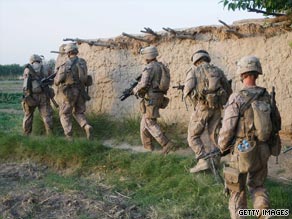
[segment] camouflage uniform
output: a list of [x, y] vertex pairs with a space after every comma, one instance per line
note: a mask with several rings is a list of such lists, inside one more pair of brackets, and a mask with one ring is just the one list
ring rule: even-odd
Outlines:
[[[44, 92], [40, 86], [40, 80], [48, 76], [48, 73], [44, 71], [44, 67], [41, 63], [41, 58], [37, 55], [32, 55], [30, 64], [27, 64], [23, 74], [24, 80], [24, 94], [25, 98], [22, 102], [23, 112], [24, 110], [23, 127], [24, 135], [28, 135], [32, 133], [33, 115], [35, 110], [37, 107], [39, 111], [44, 123], [47, 135], [51, 134], [53, 123], [53, 112], [50, 103], [50, 99]], [[32, 85], [27, 84], [30, 80]]]
[[[63, 64], [57, 68], [57, 74], [54, 81], [56, 86], [58, 86], [56, 97], [60, 100], [59, 109], [59, 113], [60, 119], [65, 135], [68, 139], [72, 139], [72, 115], [81, 127], [86, 131], [87, 137], [89, 140], [91, 137], [92, 127], [88, 123], [86, 119], [85, 114], [86, 108], [85, 103], [88, 97], [86, 93], [83, 80], [81, 75], [87, 74], [87, 66], [85, 60], [77, 57], [77, 55], [71, 55], [67, 61]], [[67, 53], [73, 50], [77, 50], [77, 47], [72, 46], [69, 43], [69, 51]], [[71, 46], [74, 49], [70, 50]]]
[[[174, 146], [162, 131], [156, 119], [160, 117], [159, 110], [166, 100], [163, 93], [158, 87], [161, 79], [162, 71], [161, 67], [162, 63], [156, 61], [155, 57], [158, 55], [157, 50], [155, 50], [157, 54], [146, 66], [142, 73], [142, 77], [137, 86], [133, 90], [134, 94], [144, 97], [140, 103], [140, 108], [143, 115], [142, 116], [140, 127], [141, 140], [143, 145], [145, 149], [150, 150], [154, 150], [152, 143], [153, 137], [163, 148], [163, 153], [168, 153]], [[149, 49], [154, 47], [148, 47]]]
[[[213, 145], [210, 146], [215, 148], [216, 142], [217, 132], [220, 126], [222, 107], [223, 104], [219, 103], [211, 106], [207, 99], [205, 95], [201, 95], [199, 90], [204, 88], [200, 88], [200, 82], [199, 75], [204, 74], [214, 74], [211, 72], [215, 72], [217, 78], [219, 78], [222, 87], [227, 90], [227, 95], [231, 94], [231, 89], [225, 76], [222, 70], [213, 65], [209, 64], [210, 60], [209, 54], [202, 49], [194, 54], [192, 60], [194, 64], [200, 61], [200, 59], [206, 57], [206, 60], [197, 65], [192, 67], [187, 74], [184, 91], [184, 96], [190, 98], [193, 103], [195, 107], [190, 119], [188, 127], [188, 143], [191, 148], [195, 153], [196, 157], [200, 156], [206, 153], [206, 149], [201, 139], [201, 137], [206, 127], [209, 135], [210, 141]], [[209, 169], [209, 164], [207, 160], [200, 159], [197, 165], [189, 170], [193, 173], [208, 169]], [[199, 52], [203, 51], [202, 53]]]
[[[256, 209], [268, 209], [270, 205], [268, 195], [266, 190], [264, 187], [264, 182], [267, 176], [267, 164], [270, 154], [270, 150], [269, 145], [265, 142], [258, 141], [254, 135], [252, 130], [254, 129], [253, 122], [253, 115], [251, 107], [244, 112], [240, 117], [242, 106], [245, 105], [248, 99], [245, 95], [251, 96], [263, 90], [263, 88], [256, 86], [246, 86], [239, 92], [231, 95], [224, 109], [224, 116], [221, 129], [219, 135], [218, 143], [221, 151], [225, 151], [233, 141], [235, 146], [230, 159], [228, 166], [239, 172], [239, 178], [238, 182], [230, 182], [229, 178], [224, 173], [226, 184], [230, 191], [229, 208], [231, 219], [246, 218], [244, 217], [240, 217], [237, 213], [239, 209], [247, 209], [247, 202], [246, 189], [245, 185], [247, 185], [252, 197], [253, 207]], [[239, 152], [237, 146], [243, 138], [249, 138], [254, 139], [258, 147], [257, 157], [256, 160], [257, 162], [248, 173], [240, 173], [239, 160]], [[262, 101], [270, 102], [270, 95], [265, 91], [260, 97]], [[260, 218], [264, 218], [261, 215]], [[276, 119], [280, 119], [280, 117]]]

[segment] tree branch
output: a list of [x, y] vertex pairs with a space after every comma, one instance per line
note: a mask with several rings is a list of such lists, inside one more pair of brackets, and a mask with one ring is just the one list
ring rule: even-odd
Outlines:
[[140, 38], [142, 37], [137, 37], [123, 32], [122, 35], [136, 40], [142, 41], [148, 43], [152, 42], [151, 41], [146, 39]]
[[163, 28], [163, 30], [164, 30], [175, 36], [176, 38], [183, 39], [189, 39], [196, 40], [195, 36], [187, 33], [185, 33], [181, 31], [175, 31], [174, 29], [168, 28]]
[[285, 14], [276, 13], [264, 11], [263, 10], [255, 9], [247, 7], [248, 11], [248, 12], [252, 12], [261, 13], [266, 15], [279, 16], [284, 16]]
[[156, 38], [160, 38], [161, 36], [155, 32], [150, 28], [148, 27], [149, 28], [144, 27], [145, 30], [142, 30], [139, 32], [151, 34], [152, 35], [156, 37]]
[[245, 36], [245, 35], [242, 34], [235, 30], [231, 27], [221, 20], [217, 20], [226, 27], [229, 29], [225, 31], [229, 33], [231, 33], [235, 35], [239, 38], [241, 38]]

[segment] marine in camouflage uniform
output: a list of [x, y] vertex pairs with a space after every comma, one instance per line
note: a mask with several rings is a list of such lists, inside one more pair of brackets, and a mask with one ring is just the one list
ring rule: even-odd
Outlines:
[[151, 46], [145, 48], [141, 51], [142, 57], [146, 60], [147, 64], [142, 73], [142, 77], [138, 84], [133, 91], [135, 95], [142, 97], [142, 100], [140, 104], [140, 108], [142, 113], [142, 117], [140, 126], [140, 130], [141, 140], [143, 145], [145, 149], [152, 151], [154, 149], [152, 142], [154, 138], [163, 148], [163, 153], [166, 154], [170, 152], [174, 147], [173, 143], [168, 139], [162, 131], [157, 121], [160, 116], [159, 109], [163, 107], [164, 109], [168, 103], [168, 99], [164, 97], [164, 93], [159, 88], [162, 72], [161, 65], [163, 65], [162, 63], [157, 61], [158, 52], [156, 47]]
[[24, 79], [23, 90], [24, 94], [24, 98], [22, 102], [23, 112], [24, 110], [23, 127], [23, 131], [25, 135], [30, 135], [32, 131], [33, 119], [33, 115], [36, 108], [38, 108], [39, 111], [44, 123], [46, 132], [47, 135], [51, 134], [52, 130], [53, 122], [53, 112], [50, 103], [50, 98], [45, 94], [40, 85], [40, 81], [44, 78], [48, 76], [48, 72], [45, 71], [43, 66], [41, 57], [35, 54], [30, 57], [30, 63], [26, 65], [24, 71], [23, 75]]
[[[238, 215], [238, 209], [247, 209], [247, 203], [246, 184], [250, 192], [254, 209], [268, 209], [270, 205], [268, 195], [266, 190], [264, 187], [264, 182], [267, 176], [267, 163], [270, 156], [270, 148], [266, 141], [259, 141], [255, 133], [252, 107], [246, 110], [242, 114], [241, 110], [251, 97], [261, 92], [260, 100], [270, 104], [270, 96], [266, 90], [256, 85], [256, 79], [262, 72], [261, 65], [257, 57], [252, 56], [248, 56], [241, 59], [238, 64], [237, 74], [240, 76], [244, 86], [242, 90], [237, 93], [233, 93], [230, 97], [224, 109], [224, 117], [222, 123], [222, 127], [219, 133], [218, 143], [221, 151], [223, 152], [229, 148], [230, 144], [234, 144], [234, 148], [232, 152], [231, 159], [229, 163], [230, 168], [226, 168], [226, 172], [224, 169], [225, 182], [230, 193], [229, 208], [231, 219], [246, 218]], [[246, 138], [250, 141], [254, 141], [258, 148], [256, 162], [247, 173], [241, 173], [239, 153], [237, 145]], [[277, 119], [281, 120], [277, 107]], [[261, 218], [270, 218], [268, 217], [258, 216]]]
[[[187, 73], [184, 90], [184, 98], [188, 97], [194, 105], [194, 110], [191, 116], [188, 127], [188, 144], [195, 153], [196, 157], [206, 154], [206, 148], [201, 139], [201, 137], [206, 128], [207, 128], [209, 138], [212, 145], [210, 147], [214, 148], [216, 144], [216, 138], [218, 130], [220, 126], [222, 108], [232, 91], [231, 87], [222, 70], [215, 66], [210, 64], [211, 59], [208, 53], [204, 50], [199, 50], [193, 54], [191, 60], [194, 64]], [[200, 159], [196, 165], [190, 169], [190, 173], [194, 173], [209, 169], [210, 165], [208, 160]], [[210, 81], [212, 77], [217, 81]], [[219, 163], [218, 159], [215, 163]]]
[[68, 60], [57, 68], [57, 74], [54, 80], [54, 82], [58, 89], [56, 95], [58, 100], [60, 100], [59, 113], [60, 119], [66, 138], [70, 140], [72, 139], [72, 115], [81, 127], [85, 130], [87, 138], [90, 139], [92, 138], [92, 126], [88, 124], [85, 115], [86, 107], [85, 102], [90, 99], [85, 90], [85, 86], [87, 78], [87, 65], [85, 60], [77, 56], [78, 52], [78, 47], [74, 44], [67, 44], [65, 47], [65, 51], [68, 56]]

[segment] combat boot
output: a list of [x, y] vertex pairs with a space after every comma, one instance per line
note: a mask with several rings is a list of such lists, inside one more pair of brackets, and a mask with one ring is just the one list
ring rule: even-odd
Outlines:
[[206, 170], [210, 168], [209, 163], [209, 162], [203, 159], [200, 159], [196, 165], [195, 167], [194, 165], [194, 167], [190, 169], [190, 173], [195, 173]]
[[72, 135], [65, 135], [66, 140], [69, 141], [73, 141], [73, 139]]
[[173, 151], [171, 150], [175, 151], [176, 147], [170, 140], [163, 148], [162, 150], [162, 154], [166, 155], [167, 154], [171, 151]]
[[88, 140], [92, 140], [92, 130], [93, 130], [92, 126], [91, 126], [88, 124], [87, 123], [84, 127], [84, 129], [86, 133], [87, 138]]

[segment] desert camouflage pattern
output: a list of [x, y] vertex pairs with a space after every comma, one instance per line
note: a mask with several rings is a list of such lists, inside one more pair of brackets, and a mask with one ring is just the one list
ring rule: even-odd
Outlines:
[[[264, 187], [264, 182], [267, 176], [267, 163], [270, 156], [270, 149], [267, 142], [257, 142], [258, 150], [258, 159], [259, 165], [247, 173], [240, 173], [243, 179], [240, 183], [241, 191], [230, 191], [229, 207], [231, 219], [246, 218], [244, 217], [239, 217], [237, 213], [239, 209], [247, 208], [247, 201], [246, 186], [247, 186], [252, 198], [253, 207], [256, 209], [268, 209], [270, 205], [268, 195], [266, 190]], [[236, 142], [245, 137], [248, 130], [244, 130], [245, 125], [239, 119], [239, 110], [246, 100], [243, 96], [238, 93], [233, 93], [230, 97], [225, 107], [224, 115], [221, 129], [219, 135], [218, 144], [222, 152], [229, 146], [233, 138], [235, 137]], [[238, 170], [239, 168], [239, 153], [235, 143], [234, 151], [231, 156], [229, 166]], [[244, 90], [253, 93], [258, 92], [262, 88], [255, 86], [245, 87]], [[252, 117], [248, 117], [248, 109], [244, 115], [245, 124], [252, 124]], [[266, 92], [264, 98], [269, 98], [269, 94]], [[265, 218], [261, 216], [260, 218]]]
[[207, 129], [210, 140], [211, 145], [209, 146], [208, 150], [215, 148], [217, 135], [217, 132], [220, 126], [221, 116], [221, 109], [213, 109], [208, 107], [208, 105], [203, 102], [199, 101], [196, 106], [191, 116], [188, 127], [188, 138], [187, 136], [188, 143], [191, 148], [194, 152], [196, 157], [206, 153], [206, 148], [201, 139], [201, 137], [206, 127]]
[[[86, 107], [85, 103], [86, 101], [82, 95], [81, 89], [84, 89], [82, 82], [79, 77], [80, 72], [80, 67], [78, 63], [80, 61], [82, 66], [87, 69], [86, 62], [81, 59], [81, 62], [77, 56], [69, 59], [63, 64], [57, 68], [57, 74], [55, 78], [54, 82], [58, 87], [56, 94], [56, 98], [59, 102], [59, 115], [62, 126], [66, 137], [71, 138], [73, 133], [72, 132], [72, 115], [80, 126], [86, 130], [86, 126], [89, 125], [85, 116]], [[71, 64], [75, 61], [75, 64]]]
[[169, 139], [165, 136], [157, 122], [157, 118], [160, 118], [159, 109], [160, 109], [164, 99], [164, 94], [159, 89], [159, 84], [161, 77], [162, 72], [161, 67], [161, 63], [155, 61], [148, 63], [142, 73], [142, 77], [138, 85], [134, 88], [133, 92], [143, 98], [140, 104], [140, 110], [142, 114], [142, 118], [140, 128], [141, 140], [143, 145], [145, 149], [153, 150], [152, 141], [154, 137], [162, 147], [166, 146], [169, 141]]
[[[204, 74], [208, 74], [208, 68], [216, 69], [216, 73], [221, 76], [220, 77], [222, 87], [226, 86], [227, 80], [222, 70], [206, 62], [204, 62], [197, 66], [192, 66], [187, 73], [185, 82], [184, 97], [190, 99], [194, 106], [194, 111], [193, 111], [189, 122], [188, 131], [188, 143], [194, 152], [196, 157], [206, 153], [206, 149], [201, 139], [203, 132], [207, 129], [209, 137], [211, 144], [208, 150], [214, 148], [216, 144], [217, 133], [220, 126], [221, 115], [223, 106], [218, 104], [214, 107], [209, 105], [208, 102], [201, 93], [205, 84], [199, 81], [199, 75]], [[206, 69], [202, 74], [202, 69]]]
[[24, 112], [23, 125], [23, 131], [25, 135], [30, 135], [32, 131], [33, 119], [33, 115], [36, 108], [38, 108], [44, 124], [47, 135], [51, 134], [53, 125], [53, 112], [52, 108], [50, 104], [50, 98], [46, 96], [42, 90], [38, 81], [46, 77], [48, 73], [43, 70], [42, 64], [35, 62], [31, 65], [35, 72], [31, 72], [30, 68], [25, 68], [23, 75], [24, 81], [27, 81], [28, 76], [31, 75], [32, 85], [32, 93], [29, 93], [29, 91], [23, 91], [27, 94], [24, 95], [30, 95], [30, 98], [33, 100], [34, 104], [29, 103], [25, 98], [22, 102], [22, 107]]

